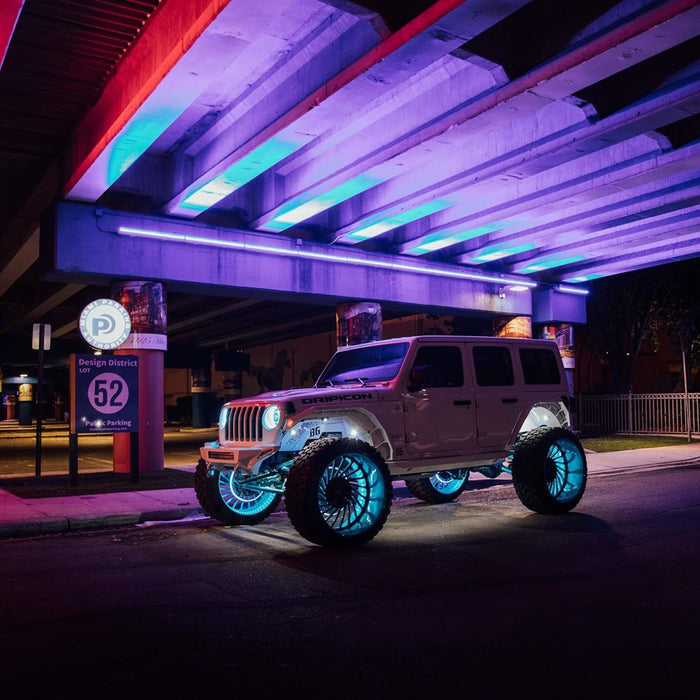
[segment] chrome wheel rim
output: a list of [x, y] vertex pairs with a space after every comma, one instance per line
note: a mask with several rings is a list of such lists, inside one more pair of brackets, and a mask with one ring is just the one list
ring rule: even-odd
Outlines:
[[546, 456], [544, 466], [547, 489], [554, 499], [560, 502], [565, 502], [573, 500], [578, 496], [585, 482], [585, 470], [583, 457], [580, 451], [572, 441], [565, 439], [561, 439], [552, 443]]
[[349, 453], [334, 458], [326, 467], [320, 477], [317, 496], [320, 515], [327, 526], [336, 533], [343, 535], [356, 535], [368, 529], [376, 522], [386, 504], [386, 485], [381, 473], [374, 462], [364, 454]]
[[218, 478], [218, 490], [224, 504], [233, 512], [239, 515], [256, 515], [262, 512], [270, 506], [276, 497], [275, 493], [263, 491], [246, 487], [238, 469], [233, 471], [220, 471]]
[[450, 495], [460, 490], [467, 479], [469, 475], [468, 470], [464, 469], [458, 470], [442, 471], [430, 476], [429, 481], [435, 490], [442, 494]]

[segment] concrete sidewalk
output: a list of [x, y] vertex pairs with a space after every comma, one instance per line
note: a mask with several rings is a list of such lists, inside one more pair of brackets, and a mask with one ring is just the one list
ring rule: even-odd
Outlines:
[[[169, 489], [44, 498], [22, 499], [0, 488], [0, 538], [21, 537], [136, 524], [154, 521], [173, 521], [203, 516], [193, 488]], [[589, 477], [606, 476], [687, 465], [700, 465], [700, 442], [669, 447], [641, 449], [602, 453], [587, 453]], [[487, 478], [474, 473], [473, 479]], [[511, 480], [507, 474], [498, 479]], [[194, 472], [194, 465], [184, 468]]]

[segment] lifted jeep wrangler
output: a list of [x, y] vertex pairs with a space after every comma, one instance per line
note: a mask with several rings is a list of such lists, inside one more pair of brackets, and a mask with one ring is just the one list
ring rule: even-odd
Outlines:
[[437, 504], [457, 498], [473, 470], [494, 478], [504, 471], [511, 473], [516, 493], [525, 507], [540, 513], [564, 513], [575, 507], [584, 493], [587, 475], [585, 454], [577, 438], [569, 431], [568, 390], [557, 345], [548, 341], [456, 336], [421, 336], [382, 341], [338, 349], [312, 388], [273, 392], [225, 403], [220, 413], [218, 441], [204, 444], [195, 475], [195, 491], [206, 514], [228, 525], [262, 522], [277, 506], [284, 493], [288, 516], [297, 531], [311, 542], [326, 546], [347, 547], [367, 543], [382, 529], [392, 504], [392, 480], [403, 480], [414, 497]]

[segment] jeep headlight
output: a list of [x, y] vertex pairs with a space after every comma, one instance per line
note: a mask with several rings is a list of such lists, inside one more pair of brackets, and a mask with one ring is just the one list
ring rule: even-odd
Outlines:
[[225, 407], [223, 407], [220, 412], [219, 419], [219, 430], [223, 431], [226, 426], [228, 421], [229, 409]]
[[262, 417], [262, 424], [265, 429], [270, 430], [274, 430], [278, 426], [281, 416], [281, 412], [279, 406], [275, 405], [269, 405], [264, 411]]

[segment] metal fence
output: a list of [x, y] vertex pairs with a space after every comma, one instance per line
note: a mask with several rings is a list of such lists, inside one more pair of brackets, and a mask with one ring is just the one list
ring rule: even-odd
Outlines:
[[578, 395], [578, 429], [585, 433], [597, 432], [610, 433], [688, 435], [688, 418], [691, 433], [700, 433], [700, 393], [687, 394], [677, 393], [631, 394], [620, 395]]

